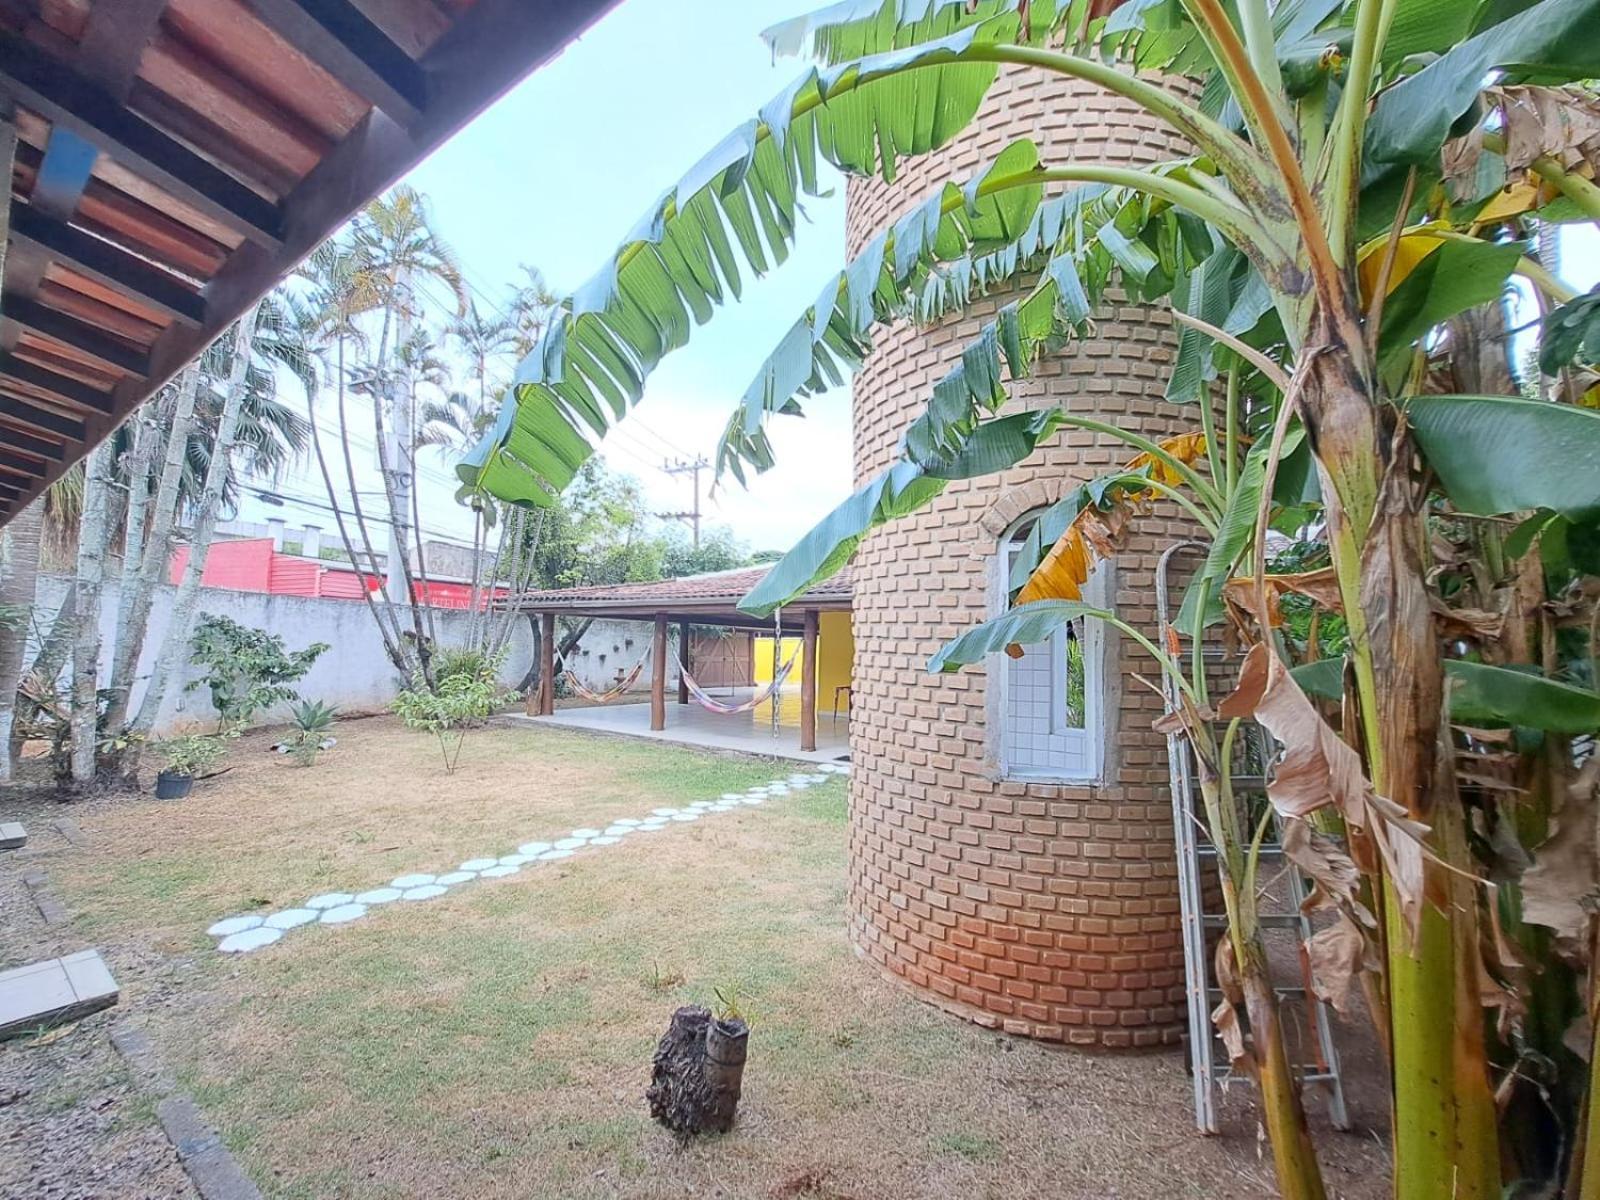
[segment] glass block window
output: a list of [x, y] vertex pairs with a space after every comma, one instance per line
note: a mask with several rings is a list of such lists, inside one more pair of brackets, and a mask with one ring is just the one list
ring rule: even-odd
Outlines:
[[[1025, 647], [1020, 659], [998, 654], [991, 668], [991, 683], [998, 687], [998, 751], [1003, 774], [1012, 778], [1074, 780], [1098, 778], [1102, 761], [1104, 689], [1102, 656], [1104, 623], [1081, 619], [1055, 632], [1049, 641]], [[1008, 583], [1015, 558], [1033, 523], [1029, 516], [1003, 541], [997, 573], [996, 612], [1004, 611]], [[1085, 601], [1104, 608], [1104, 568], [1093, 576], [1084, 592]]]

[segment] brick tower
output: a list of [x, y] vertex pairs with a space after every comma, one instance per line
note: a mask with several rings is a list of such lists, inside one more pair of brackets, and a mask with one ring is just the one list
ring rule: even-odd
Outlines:
[[[856, 561], [849, 900], [852, 941], [866, 957], [934, 1003], [989, 1026], [1040, 1038], [1104, 1047], [1146, 1046], [1175, 1041], [1184, 1023], [1184, 979], [1164, 740], [1150, 729], [1160, 701], [1128, 675], [1154, 673], [1137, 649], [1107, 630], [1103, 635], [1093, 766], [1070, 779], [1008, 769], [1005, 726], [1016, 723], [990, 670], [978, 666], [939, 678], [926, 673], [927, 658], [951, 636], [997, 612], [1002, 546], [1027, 515], [1133, 453], [1110, 439], [1068, 430], [1016, 469], [951, 487], [927, 510], [870, 535]], [[1184, 145], [1145, 113], [1088, 85], [1019, 70], [1002, 76], [968, 135], [939, 154], [911, 163], [893, 187], [874, 179], [850, 181], [847, 225], [851, 254], [940, 181], [968, 178], [1018, 137], [1032, 137], [1046, 165], [1074, 158], [1143, 165], [1185, 153]], [[1167, 315], [1142, 306], [1102, 306], [1092, 335], [1041, 364], [1034, 378], [1013, 389], [1013, 408], [1056, 403], [1156, 437], [1184, 431], [1193, 415], [1161, 399], [1177, 340]], [[1002, 294], [930, 329], [900, 325], [884, 332], [854, 384], [853, 431], [856, 481], [864, 482], [891, 462], [899, 434], [920, 413], [937, 381], [1007, 296]], [[1132, 538], [1102, 584], [1121, 617], [1154, 634], [1153, 570], [1158, 554], [1185, 529], [1164, 507], [1135, 525]]]

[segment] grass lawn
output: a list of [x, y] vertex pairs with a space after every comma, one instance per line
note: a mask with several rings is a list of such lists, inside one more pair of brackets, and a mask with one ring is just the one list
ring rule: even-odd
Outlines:
[[[203, 931], [215, 919], [265, 905], [284, 908], [323, 890], [361, 891], [407, 871], [447, 871], [461, 860], [733, 790], [789, 774], [794, 767], [546, 729], [492, 728], [471, 736], [457, 773], [446, 776], [432, 741], [379, 719], [341, 724], [337, 749], [308, 771], [263, 752], [267, 738], [246, 738], [229, 756], [234, 769], [181, 802], [123, 801], [83, 811], [90, 848], [50, 865], [56, 886], [124, 978], [126, 1018], [148, 1029], [160, 1052], [266, 1193], [277, 1197], [1007, 1197], [1268, 1197], [1274, 1193], [1249, 1137], [1207, 1141], [1193, 1134], [1180, 1056], [1090, 1056], [993, 1035], [922, 1005], [855, 956], [845, 936], [846, 784], [841, 781], [534, 866], [508, 879], [468, 884], [431, 903], [386, 906], [347, 926], [303, 928], [253, 955], [222, 957]], [[754, 1023], [739, 1124], [732, 1135], [683, 1146], [649, 1121], [643, 1100], [653, 1046], [677, 1004], [711, 1000], [713, 988], [736, 988]], [[1367, 1195], [1334, 1173], [1335, 1195]]]

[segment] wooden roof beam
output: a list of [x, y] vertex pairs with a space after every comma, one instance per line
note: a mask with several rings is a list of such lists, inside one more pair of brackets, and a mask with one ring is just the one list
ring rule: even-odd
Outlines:
[[346, 0], [246, 0], [258, 18], [283, 39], [356, 94], [367, 99], [402, 126], [413, 126], [427, 108], [427, 79], [422, 69], [355, 5]]
[[24, 360], [13, 354], [0, 352], [0, 384], [9, 381], [53, 394], [66, 403], [98, 413], [107, 414], [111, 412], [113, 400], [112, 396], [70, 377]]
[[0, 31], [0, 85], [20, 102], [146, 176], [174, 196], [264, 246], [276, 249], [281, 243], [282, 216], [276, 206], [220, 168], [123, 106], [102, 88], [15, 35]]
[[40, 478], [45, 474], [45, 464], [6, 449], [0, 449], [0, 471], [16, 476], [22, 476], [31, 482]]
[[66, 451], [60, 442], [43, 438], [8, 427], [0, 427], [0, 445], [8, 451], [19, 453], [48, 462], [62, 460]]
[[8, 292], [0, 296], [0, 317], [42, 336], [72, 348], [109, 367], [141, 376], [149, 371], [149, 357], [146, 352], [107, 335], [95, 326], [49, 307], [34, 300]]
[[206, 317], [205, 299], [185, 286], [179, 278], [105, 240], [86, 233], [34, 211], [30, 206], [13, 202], [10, 231], [15, 242], [33, 247], [48, 257], [61, 261], [107, 286], [126, 293], [177, 320], [192, 325], [200, 325]]
[[[20, 425], [27, 429], [36, 430], [56, 438], [82, 443], [86, 436], [86, 426], [83, 421], [67, 417], [53, 411], [39, 407], [34, 402], [11, 395], [0, 394], [0, 420]], [[4, 435], [7, 446], [13, 441], [12, 435], [8, 432]], [[53, 457], [62, 457], [58, 448]], [[0, 378], [0, 388], [6, 382]]]

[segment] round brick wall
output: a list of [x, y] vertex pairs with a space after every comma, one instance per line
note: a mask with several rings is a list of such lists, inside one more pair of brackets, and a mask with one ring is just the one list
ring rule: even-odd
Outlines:
[[[941, 678], [926, 674], [927, 658], [949, 638], [991, 615], [1000, 541], [1020, 518], [1132, 454], [1123, 444], [1070, 430], [1014, 470], [953, 485], [930, 508], [870, 535], [855, 562], [849, 900], [852, 940], [863, 954], [934, 1003], [1008, 1032], [1084, 1045], [1144, 1046], [1176, 1041], [1184, 1022], [1184, 979], [1164, 740], [1150, 729], [1160, 701], [1127, 675], [1154, 673], [1135, 647], [1107, 631], [1104, 761], [1098, 783], [1049, 785], [1004, 778], [990, 727], [986, 671], [976, 666]], [[896, 185], [852, 179], [847, 198], [851, 253], [941, 180], [968, 178], [1017, 137], [1033, 137], [1047, 165], [1072, 158], [1144, 164], [1184, 153], [1184, 146], [1138, 110], [1093, 88], [1027, 71], [1005, 74], [964, 140], [908, 167]], [[1184, 431], [1186, 414], [1161, 399], [1176, 342], [1169, 318], [1144, 306], [1105, 306], [1097, 314], [1094, 334], [1041, 364], [1034, 378], [1013, 388], [1013, 408], [1057, 404], [1153, 435]], [[888, 466], [902, 430], [920, 413], [937, 381], [1007, 295], [930, 329], [899, 326], [884, 332], [853, 387], [855, 473], [861, 483]], [[1153, 576], [1156, 557], [1185, 527], [1164, 509], [1139, 521], [1112, 571], [1115, 609], [1141, 630], [1154, 633]]]

